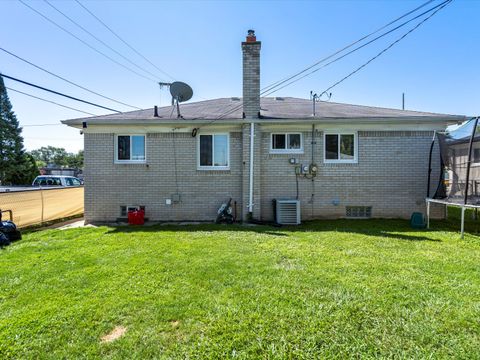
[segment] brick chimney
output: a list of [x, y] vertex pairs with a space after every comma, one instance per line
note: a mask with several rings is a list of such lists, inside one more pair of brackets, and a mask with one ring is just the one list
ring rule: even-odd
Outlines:
[[259, 118], [260, 110], [260, 56], [261, 42], [256, 40], [255, 31], [253, 30], [248, 30], [248, 34], [245, 42], [242, 42], [243, 62], [243, 112], [244, 118], [250, 119]]

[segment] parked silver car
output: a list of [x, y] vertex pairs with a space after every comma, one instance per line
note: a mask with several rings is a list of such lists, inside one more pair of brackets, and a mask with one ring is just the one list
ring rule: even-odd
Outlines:
[[79, 179], [75, 177], [71, 176], [53, 175], [42, 175], [36, 177], [31, 186], [50, 186], [67, 187], [71, 187], [83, 185], [83, 182]]

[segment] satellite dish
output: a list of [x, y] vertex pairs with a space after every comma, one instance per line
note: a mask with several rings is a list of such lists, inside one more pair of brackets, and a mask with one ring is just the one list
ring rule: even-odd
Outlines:
[[173, 99], [178, 103], [187, 101], [191, 99], [193, 95], [193, 91], [191, 87], [187, 84], [182, 82], [173, 82], [170, 86], [170, 92], [172, 96]]

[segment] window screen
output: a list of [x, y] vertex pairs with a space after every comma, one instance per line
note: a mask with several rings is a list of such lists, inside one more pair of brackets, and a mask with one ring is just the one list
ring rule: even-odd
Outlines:
[[301, 147], [301, 135], [299, 134], [288, 134], [288, 148], [291, 149], [300, 149]]
[[145, 136], [133, 136], [131, 137], [132, 147], [132, 155], [131, 160], [145, 160]]
[[228, 166], [228, 139], [227, 135], [214, 135], [214, 166]]
[[340, 159], [351, 160], [355, 159], [354, 158], [354, 135], [352, 134], [343, 134], [341, 135], [340, 136]]

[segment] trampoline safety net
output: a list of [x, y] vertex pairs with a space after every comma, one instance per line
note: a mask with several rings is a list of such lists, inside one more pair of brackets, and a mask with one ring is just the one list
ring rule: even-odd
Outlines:
[[[433, 193], [433, 198], [443, 200], [451, 203], [458, 204], [480, 205], [480, 131], [477, 117], [466, 122], [462, 125], [452, 130], [448, 130], [444, 133], [437, 133], [432, 143], [432, 149], [436, 140], [438, 143], [440, 154], [441, 175], [436, 189], [432, 189], [428, 188], [427, 198]], [[430, 154], [430, 164], [432, 164], [432, 151]], [[433, 171], [429, 165], [429, 174]]]

